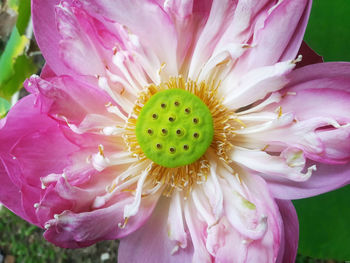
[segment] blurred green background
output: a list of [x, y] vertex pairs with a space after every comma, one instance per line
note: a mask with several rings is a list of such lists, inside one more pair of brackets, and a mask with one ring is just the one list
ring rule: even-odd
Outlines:
[[[300, 225], [300, 234], [298, 263], [325, 262], [350, 262], [350, 185], [336, 191], [307, 199], [294, 201], [298, 214]], [[11, 99], [16, 92], [20, 90], [24, 79], [37, 71], [42, 66], [43, 62], [35, 42], [32, 38], [32, 31], [29, 18], [30, 14], [30, 0], [0, 0], [0, 28], [4, 28], [5, 22], [9, 26], [17, 24], [12, 31], [6, 32], [0, 31], [0, 118], [5, 115], [11, 105]], [[49, 262], [116, 262], [118, 241], [106, 241], [84, 249], [72, 250], [60, 249], [46, 242], [42, 237], [42, 230], [30, 225], [14, 215], [3, 207], [0, 211], [0, 263], [7, 254], [7, 263], [18, 262], [32, 263]], [[324, 57], [325, 61], [350, 61], [350, 0], [314, 0], [311, 16], [306, 33], [305, 40], [316, 52]], [[8, 7], [11, 7], [11, 11], [6, 10], [5, 1]]]

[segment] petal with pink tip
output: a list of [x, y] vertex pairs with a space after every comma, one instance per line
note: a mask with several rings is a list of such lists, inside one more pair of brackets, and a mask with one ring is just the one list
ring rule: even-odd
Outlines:
[[175, 29], [170, 17], [156, 1], [150, 0], [143, 1], [137, 0], [125, 1], [119, 0], [115, 1], [99, 0], [88, 1], [84, 0], [82, 3], [84, 7], [90, 14], [106, 21], [112, 21], [121, 24], [130, 30], [132, 34], [134, 34], [140, 37], [140, 42], [144, 45], [146, 49], [152, 50], [159, 58], [161, 62], [166, 64], [166, 71], [171, 75], [175, 75], [178, 73], [177, 66], [176, 52], [177, 40]]
[[350, 183], [350, 168], [349, 164], [338, 165], [322, 164], [317, 163], [313, 162], [310, 162], [306, 165], [310, 165], [317, 164], [317, 171], [314, 172], [310, 179], [305, 182], [300, 183], [296, 182], [289, 181], [278, 178], [265, 178], [268, 184], [271, 191], [276, 198], [285, 199], [298, 199], [305, 198], [317, 195], [337, 189]]
[[36, 103], [39, 104], [43, 111], [48, 112], [53, 118], [62, 120], [74, 124], [78, 124], [83, 121], [84, 117], [91, 113], [96, 114], [100, 114], [118, 120], [118, 117], [113, 114], [108, 113], [106, 105], [113, 100], [104, 92], [100, 90], [88, 79], [83, 79], [80, 81], [71, 77], [67, 76], [58, 77], [50, 79], [50, 81], [44, 80], [37, 76], [33, 76], [26, 81], [24, 85], [28, 91], [38, 96]]
[[192, 32], [202, 32], [204, 25], [204, 21], [206, 21], [208, 17], [211, 8], [212, 0], [203, 0], [199, 1], [195, 0], [171, 0], [169, 1], [160, 1], [159, 5], [164, 5], [164, 9], [169, 15], [172, 19], [176, 29], [178, 37], [181, 41], [178, 41], [177, 45], [178, 67], [181, 68], [188, 68], [188, 64], [190, 63], [190, 58], [189, 58], [193, 51], [194, 47], [194, 43], [198, 40], [198, 36]]
[[239, 72], [249, 69], [273, 64], [279, 61], [294, 59], [296, 56], [302, 41], [311, 7], [311, 1], [307, 0], [289, 0], [285, 1], [279, 1], [277, 5], [269, 12], [271, 12], [267, 19], [264, 21], [264, 25], [255, 32], [254, 38], [251, 44], [253, 46], [244, 56], [235, 70]]
[[119, 201], [108, 207], [103, 208], [87, 212], [76, 213], [69, 211], [65, 211], [47, 222], [47, 230], [44, 234], [44, 237], [49, 241], [59, 246], [67, 248], [75, 248], [87, 246], [101, 240], [110, 240], [120, 238], [130, 234], [143, 225], [151, 214], [156, 204], [160, 194], [151, 195], [142, 199], [142, 203], [136, 216], [130, 217], [128, 221], [124, 223], [124, 206], [132, 202], [134, 198], [127, 194], [121, 194], [119, 197]]
[[[343, 113], [350, 112], [350, 80], [348, 84], [349, 91], [341, 90], [337, 90], [337, 86], [329, 86], [329, 88], [305, 88], [294, 93], [291, 91], [287, 92], [292, 92], [283, 99], [280, 104], [283, 112], [293, 112], [297, 120], [300, 121], [308, 120], [314, 118], [331, 118], [340, 123], [341, 124], [345, 124], [350, 122], [350, 116]], [[318, 86], [318, 83], [314, 82], [312, 84]], [[318, 81], [322, 83], [322, 80]]]
[[[311, 123], [316, 120], [318, 120], [313, 129], [317, 137], [323, 145], [324, 149], [322, 153], [313, 154], [309, 155], [309, 158], [322, 162], [335, 163], [344, 163], [350, 160], [350, 145], [342, 143], [350, 138], [350, 116], [343, 113], [350, 112], [350, 93], [343, 90], [336, 90], [337, 86], [333, 86], [330, 88], [314, 88], [299, 90], [294, 95], [286, 97], [281, 103], [282, 109], [287, 112], [293, 112], [297, 120], [306, 123]], [[349, 84], [349, 91], [350, 89], [350, 81]]]
[[349, 76], [350, 67], [350, 63], [346, 62], [328, 62], [326, 63], [321, 63], [309, 65], [298, 69], [292, 72], [289, 76], [290, 81], [288, 85], [286, 86], [286, 90], [293, 92], [296, 92], [300, 90], [314, 88], [319, 88], [317, 89], [326, 88], [340, 89], [344, 90], [349, 91], [350, 75]]
[[49, 0], [45, 1], [37, 0], [33, 0], [31, 10], [32, 8], [32, 12], [34, 31], [36, 40], [45, 59], [55, 73], [59, 75], [64, 74], [69, 74], [71, 71], [63, 62], [60, 58], [59, 53], [59, 44], [61, 37], [58, 32], [56, 24], [55, 15], [55, 6], [59, 4], [61, 0]]
[[189, 70], [189, 78], [196, 79], [202, 67], [209, 59], [213, 52], [216, 45], [225, 29], [227, 20], [230, 15], [233, 11], [235, 6], [235, 2], [226, 0], [222, 1], [214, 0], [211, 7], [209, 17], [208, 17], [205, 25], [195, 46]]
[[101, 46], [95, 46], [90, 38], [93, 38], [92, 34], [82, 27], [81, 23], [86, 23], [86, 21], [79, 21], [78, 19], [84, 20], [87, 19], [78, 13], [84, 11], [77, 8], [73, 8], [67, 1], [61, 1], [60, 5], [56, 6], [55, 8], [57, 28], [61, 38], [59, 45], [59, 55], [65, 65], [72, 71], [78, 74], [94, 76], [97, 75], [101, 75], [104, 73], [105, 65], [103, 64], [103, 60], [97, 49]]

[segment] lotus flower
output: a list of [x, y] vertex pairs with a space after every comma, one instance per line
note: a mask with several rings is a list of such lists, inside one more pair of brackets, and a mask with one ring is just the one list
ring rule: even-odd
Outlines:
[[349, 182], [350, 144], [344, 142], [350, 139], [350, 63], [322, 63], [296, 68], [302, 58], [299, 53], [312, 1], [302, 0], [271, 1], [267, 0], [232, 1], [224, 0], [181, 1], [177, 0], [88, 0], [33, 0], [32, 8], [36, 38], [47, 63], [40, 77], [33, 76], [25, 82], [25, 87], [31, 94], [17, 103], [0, 123], [0, 201], [22, 218], [46, 230], [44, 235], [47, 240], [61, 247], [74, 248], [87, 246], [102, 240], [121, 239], [118, 262], [295, 262], [298, 238], [298, 220], [290, 199], [312, 196], [343, 186]]

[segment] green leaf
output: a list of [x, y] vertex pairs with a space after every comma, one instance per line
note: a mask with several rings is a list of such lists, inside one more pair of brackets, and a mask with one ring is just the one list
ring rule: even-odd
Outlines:
[[9, 102], [6, 100], [2, 98], [0, 98], [0, 119], [4, 117], [5, 117], [11, 106]]
[[350, 54], [349, 50], [350, 44], [350, 0], [315, 0], [312, 7], [311, 14], [307, 29], [306, 31], [305, 40], [314, 50], [324, 57], [324, 61], [350, 61]]
[[32, 74], [36, 72], [37, 69], [33, 62], [25, 55], [29, 45], [29, 40], [25, 35], [28, 26], [30, 21], [30, 0], [8, 0], [8, 6], [18, 13], [18, 17], [16, 25], [13, 29], [9, 40], [6, 45], [5, 49], [0, 58], [0, 96], [10, 101], [11, 96], [21, 88], [24, 80]]
[[350, 251], [349, 247], [350, 241], [350, 229], [349, 225], [350, 221], [350, 211], [349, 207], [350, 186], [348, 186], [319, 196], [306, 199], [293, 201], [297, 211], [299, 220], [300, 226], [299, 253], [316, 258], [321, 258], [343, 260], [350, 260]]
[[4, 52], [0, 58], [0, 96], [6, 99], [10, 100], [11, 96], [22, 87], [22, 84], [25, 78], [36, 72], [36, 68], [32, 61], [25, 55], [23, 55], [28, 44], [29, 40], [25, 36], [21, 36], [18, 31], [16, 27], [13, 30]]
[[37, 71], [37, 69], [33, 62], [25, 55], [18, 56], [13, 66], [14, 70], [13, 75], [12, 73], [11, 78], [1, 85], [0, 93], [0, 97], [1, 96], [8, 99], [17, 91], [23, 87], [23, 83], [26, 78], [33, 74]]
[[15, 27], [12, 32], [9, 40], [7, 44], [4, 52], [1, 56], [0, 61], [0, 69], [1, 67], [0, 76], [0, 85], [1, 85], [9, 79], [13, 73], [13, 65], [15, 61], [16, 58], [24, 52], [24, 48], [28, 45], [28, 39], [24, 36], [20, 36], [18, 31]]
[[16, 26], [20, 35], [24, 35], [28, 26], [30, 20], [31, 12], [31, 5], [30, 0], [21, 0], [18, 7], [18, 17]]

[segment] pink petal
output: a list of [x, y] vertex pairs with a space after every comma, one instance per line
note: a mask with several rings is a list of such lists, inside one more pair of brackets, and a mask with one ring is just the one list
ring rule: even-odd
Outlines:
[[[317, 167], [317, 171], [315, 171], [309, 180], [305, 182], [300, 183], [289, 181], [284, 180], [276, 178], [265, 178], [268, 183], [270, 189], [273, 194], [276, 198], [285, 199], [299, 199], [314, 196], [337, 189], [350, 183], [350, 169], [349, 164], [340, 165], [336, 165], [322, 164], [316, 163]], [[307, 165], [313, 165], [315, 163], [311, 162]]]
[[[184, 213], [189, 235], [191, 238], [194, 249], [193, 262], [226, 262], [230, 262], [234, 256], [235, 262], [275, 262], [280, 248], [282, 231], [282, 225], [280, 216], [276, 205], [268, 190], [265, 182], [260, 177], [253, 174], [246, 174], [240, 173], [240, 180], [230, 172], [225, 170], [226, 168], [218, 167], [217, 172], [220, 176], [219, 191], [223, 192], [223, 212], [221, 216], [215, 217], [216, 206], [210, 202], [212, 193], [206, 192], [209, 186], [199, 185], [191, 192], [191, 198], [184, 201]], [[214, 182], [207, 182], [205, 184], [213, 184]]]
[[[280, 105], [283, 112], [292, 112], [298, 122], [292, 128], [304, 129], [303, 137], [309, 134], [309, 146], [314, 145], [314, 147], [308, 147], [307, 142], [302, 143], [308, 158], [321, 162], [332, 163], [347, 163], [350, 159], [350, 147], [346, 144], [340, 143], [350, 137], [350, 117], [345, 113], [350, 111], [350, 79], [348, 73], [350, 69], [350, 63], [326, 63], [307, 66], [296, 70], [289, 75], [290, 83], [284, 90], [286, 94], [282, 102], [276, 105], [271, 105], [271, 110]], [[274, 134], [275, 140], [280, 140], [277, 134]], [[310, 136], [314, 137], [317, 141], [312, 142]], [[288, 138], [284, 138], [286, 143], [290, 142]], [[319, 146], [315, 147], [318, 143]]]
[[[248, 44], [247, 48], [251, 43], [254, 50], [255, 45], [259, 46], [260, 38], [255, 43], [254, 41], [260, 30], [264, 30], [263, 26], [265, 22], [269, 20], [270, 14], [270, 10], [274, 9], [279, 4], [274, 1], [263, 0], [265, 1], [249, 0], [251, 1], [213, 1], [208, 19], [202, 20], [206, 23], [201, 33], [200, 34], [194, 50], [193, 58], [189, 72], [189, 76], [193, 79], [195, 79], [203, 65], [214, 54], [232, 44]], [[270, 65], [276, 63], [278, 60], [270, 61], [263, 65]], [[283, 46], [276, 46], [283, 52]], [[289, 33], [293, 33], [293, 27], [289, 28], [291, 29]], [[294, 21], [288, 21], [288, 23], [292, 23]]]
[[214, 0], [212, 4], [209, 16], [207, 19], [206, 24], [195, 46], [193, 55], [189, 71], [189, 75], [191, 79], [196, 79], [200, 70], [207, 60], [208, 61], [213, 52], [216, 45], [224, 31], [228, 21], [229, 14], [234, 11], [235, 3], [232, 1], [220, 1]]
[[219, 238], [223, 245], [218, 248], [216, 252], [215, 262], [224, 262], [222, 263], [231, 262], [234, 257], [234, 262], [240, 263], [247, 262], [246, 259], [247, 254], [248, 246], [242, 242], [241, 238], [237, 232], [230, 228], [228, 223], [228, 225], [213, 226], [213, 229], [217, 228], [222, 227], [221, 232], [219, 232]]
[[182, 197], [180, 193], [178, 192], [174, 192], [170, 202], [169, 209], [168, 222], [167, 226], [168, 230], [168, 235], [170, 239], [176, 241], [179, 245], [182, 249], [183, 248], [187, 247], [187, 234], [185, 230], [184, 220], [183, 213], [183, 206]]
[[256, 32], [252, 44], [253, 46], [242, 59], [241, 64], [237, 66], [237, 71], [241, 72], [242, 68], [247, 69], [254, 68], [273, 64], [279, 61], [283, 61], [295, 58], [301, 44], [305, 30], [311, 7], [311, 1], [305, 0], [289, 0], [287, 1], [281, 1], [272, 11], [264, 23], [263, 27]]
[[65, 65], [74, 72], [79, 74], [92, 76], [97, 75], [101, 75], [104, 73], [105, 65], [102, 58], [97, 50], [103, 46], [101, 45], [94, 45], [93, 34], [88, 31], [93, 31], [90, 25], [86, 26], [89, 28], [83, 28], [83, 24], [88, 24], [86, 15], [83, 10], [80, 10], [71, 6], [68, 2], [61, 1], [60, 5], [55, 8], [57, 28], [61, 38], [59, 45], [59, 55]]
[[248, 169], [253, 170], [271, 176], [275, 176], [280, 177], [287, 178], [294, 181], [305, 181], [310, 178], [312, 172], [316, 168], [309, 168], [307, 172], [303, 173], [302, 171], [305, 165], [305, 159], [301, 150], [297, 149], [287, 149], [278, 156], [274, 156], [260, 150], [251, 150], [237, 147], [236, 146], [232, 152], [231, 159], [236, 162], [244, 166]]
[[223, 104], [227, 107], [233, 109], [237, 109], [241, 107], [249, 105], [263, 98], [268, 94], [274, 91], [281, 89], [287, 82], [286, 76], [296, 65], [291, 61], [287, 61], [283, 62], [280, 62], [273, 65], [254, 69], [241, 75], [238, 79], [234, 71], [225, 78], [220, 88], [224, 93], [223, 96], [224, 97]]
[[59, 53], [59, 44], [61, 37], [58, 32], [56, 25], [55, 14], [55, 6], [59, 4], [61, 0], [49, 0], [45, 1], [37, 0], [32, 0], [32, 12], [34, 31], [36, 40], [45, 59], [47, 63], [57, 75], [64, 74], [70, 74], [70, 70], [63, 62], [60, 58]]
[[67, 76], [53, 78], [48, 81], [42, 79], [36, 76], [33, 76], [24, 83], [28, 91], [38, 96], [37, 102], [43, 111], [47, 111], [54, 118], [62, 120], [63, 117], [72, 124], [79, 124], [87, 114], [91, 113], [112, 116], [108, 113], [106, 105], [113, 100], [102, 91], [97, 88], [87, 79], [80, 81]]
[[[293, 112], [298, 121], [303, 121], [315, 118], [332, 118], [342, 124], [350, 122], [350, 117], [343, 113], [350, 112], [350, 81], [348, 84], [349, 90], [348, 92], [341, 90], [337, 90], [337, 85], [321, 88], [306, 88], [302, 90], [299, 90], [294, 94], [285, 97], [280, 104], [283, 112]], [[317, 85], [322, 82], [322, 80], [317, 81], [313, 81], [313, 85]]]
[[[308, 158], [322, 162], [335, 163], [347, 163], [350, 159], [350, 145], [342, 143], [350, 138], [350, 116], [343, 113], [350, 112], [350, 93], [342, 90], [337, 90], [337, 84], [328, 88], [325, 87], [320, 89], [314, 88], [299, 90], [292, 96], [288, 96], [282, 101], [281, 106], [284, 111], [294, 113], [297, 120], [305, 124], [314, 122], [313, 128], [318, 139], [323, 145], [324, 150], [320, 153], [309, 152]], [[350, 81], [347, 85], [350, 92]], [[313, 81], [313, 85], [317, 85], [317, 81]], [[321, 83], [322, 79], [318, 82]]]
[[283, 222], [284, 229], [283, 236], [284, 243], [283, 250], [281, 246], [279, 257], [276, 262], [279, 263], [294, 263], [296, 258], [298, 246], [299, 233], [299, 229], [298, 218], [294, 207], [291, 201], [280, 200], [276, 200]]
[[252, 202], [254, 203], [257, 208], [259, 212], [263, 212], [267, 217], [267, 229], [266, 233], [262, 239], [251, 243], [248, 247], [247, 254], [247, 262], [275, 262], [277, 256], [280, 249], [282, 234], [282, 220], [279, 213], [277, 206], [274, 200], [267, 189], [267, 185], [262, 179], [251, 174], [246, 177], [244, 181], [248, 188], [251, 193]]
[[155, 195], [143, 198], [138, 214], [135, 216], [130, 218], [124, 228], [119, 227], [124, 224], [123, 210], [124, 206], [133, 201], [133, 197], [121, 194], [119, 197], [120, 200], [114, 204], [108, 207], [95, 210], [88, 212], [75, 213], [70, 211], [65, 211], [57, 216], [53, 219], [47, 222], [47, 226], [48, 230], [44, 233], [44, 237], [49, 241], [59, 246], [67, 248], [75, 248], [88, 246], [100, 240], [111, 240], [124, 237], [142, 226], [151, 214], [157, 202], [159, 195]]
[[[199, 262], [208, 263], [212, 262], [212, 257], [206, 247], [206, 242], [207, 244], [206, 238], [208, 225], [206, 221], [201, 216], [199, 212], [198, 206], [196, 207], [192, 204], [188, 202], [185, 203], [184, 212], [185, 218], [188, 229], [189, 234], [194, 248], [192, 262]], [[209, 241], [209, 245], [213, 246], [213, 244]]]
[[286, 88], [288, 91], [295, 92], [305, 89], [316, 88], [320, 89], [323, 88], [341, 89], [349, 91], [350, 75], [349, 76], [350, 67], [350, 63], [344, 62], [329, 62], [327, 63], [322, 63], [309, 65], [298, 69], [292, 72], [289, 77], [290, 81]]
[[[13, 212], [25, 220], [32, 223], [40, 226], [38, 219], [28, 214], [33, 214], [27, 211], [29, 210], [26, 205], [27, 204], [23, 204], [23, 192], [24, 193], [21, 189], [19, 185], [14, 184], [10, 177], [9, 178], [8, 173], [13, 173], [14, 171], [8, 166], [10, 166], [16, 169], [16, 164], [10, 164], [12, 160], [7, 160], [0, 155], [0, 182], [1, 180], [0, 189], [0, 202]], [[40, 199], [39, 198], [38, 194], [34, 192], [28, 195], [30, 196], [28, 197]], [[34, 204], [36, 201], [32, 202], [28, 202], [28, 206], [34, 211]], [[28, 198], [24, 198], [25, 202]]]
[[220, 40], [216, 48], [217, 49], [222, 47], [230, 43], [249, 43], [251, 37], [255, 34], [257, 29], [260, 29], [262, 23], [268, 18], [270, 9], [276, 6], [276, 2], [267, 0], [250, 0], [248, 1], [237, 1], [234, 6], [234, 10], [232, 20], [228, 22], [227, 28]]
[[166, 70], [172, 75], [177, 75], [177, 64], [176, 53], [177, 39], [174, 26], [170, 18], [158, 4], [157, 2], [152, 0], [142, 1], [135, 0], [129, 1], [124, 1], [118, 0], [113, 2], [104, 0], [95, 0], [91, 1], [82, 1], [84, 7], [90, 14], [106, 21], [112, 21], [125, 26], [140, 38], [140, 42], [147, 48], [155, 52], [159, 58], [161, 62], [166, 64]]
[[212, 0], [204, 0], [200, 1], [192, 0], [175, 0], [171, 1], [159, 1], [159, 5], [164, 5], [164, 9], [169, 15], [172, 19], [176, 29], [179, 41], [178, 42], [177, 52], [178, 58], [178, 68], [188, 68], [190, 61], [189, 57], [192, 52], [194, 47], [193, 43], [197, 42], [198, 36], [192, 32], [202, 32], [204, 25], [204, 21], [206, 21], [208, 17], [211, 8]]
[[179, 262], [188, 263], [192, 262], [193, 248], [192, 243], [188, 240], [186, 248], [179, 248], [176, 253], [174, 249], [177, 245], [175, 241], [170, 240], [167, 234], [167, 226], [166, 226], [169, 207], [169, 202], [164, 198], [162, 198], [156, 208], [152, 215], [144, 226], [137, 231], [130, 235], [121, 239], [118, 254], [118, 262], [123, 263], [135, 263], [139, 262], [150, 263], [162, 263], [164, 262], [175, 263]]
[[[40, 113], [40, 108], [34, 106], [35, 97], [33, 96], [28, 96], [21, 100], [14, 106], [6, 117], [6, 121], [0, 132], [1, 141], [0, 154], [2, 156], [3, 166], [7, 172], [1, 171], [2, 178], [7, 174], [8, 180], [5, 176], [4, 181], [12, 181], [9, 185], [8, 191], [12, 193], [18, 193], [12, 197], [16, 200], [23, 199], [22, 203], [13, 203], [4, 196], [5, 200], [1, 200], [4, 204], [17, 213], [32, 222], [37, 223], [36, 217], [34, 214], [34, 203], [39, 202], [39, 195], [41, 191], [41, 186], [40, 177], [52, 172], [61, 172], [64, 167], [69, 163], [68, 155], [77, 149], [77, 148], [67, 141], [62, 134], [57, 124], [50, 118], [46, 115]], [[8, 193], [5, 188], [1, 193]]]

